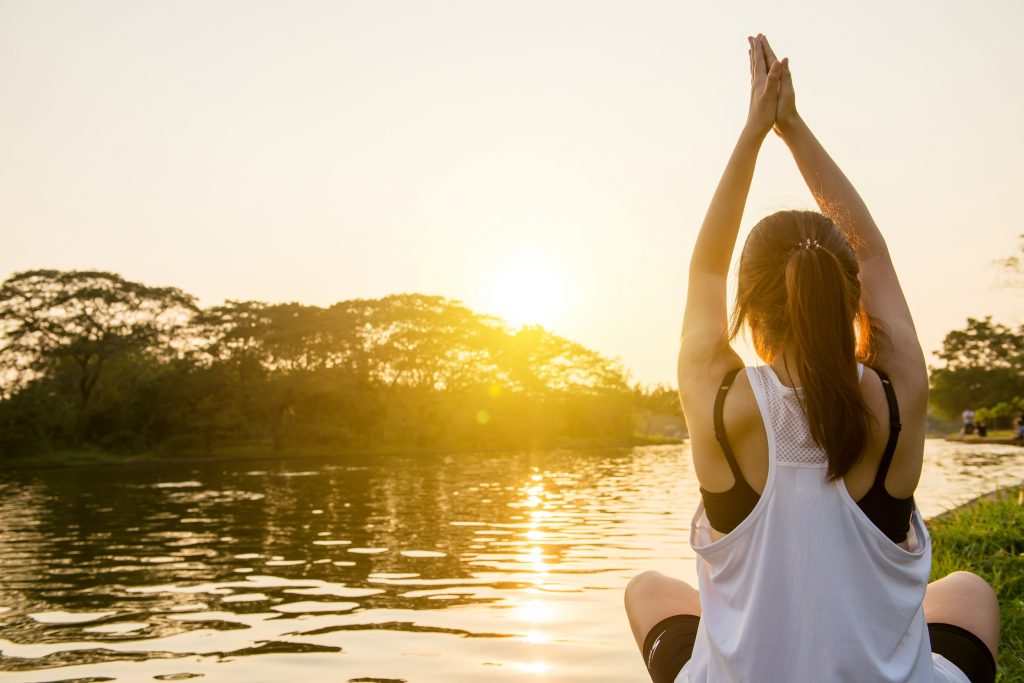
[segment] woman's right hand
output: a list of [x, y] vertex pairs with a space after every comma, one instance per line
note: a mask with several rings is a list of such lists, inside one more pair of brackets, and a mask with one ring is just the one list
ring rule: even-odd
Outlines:
[[751, 77], [751, 95], [747, 121], [745, 128], [762, 138], [772, 129], [776, 122], [780, 83], [782, 72], [782, 64], [774, 60], [769, 65], [767, 52], [763, 49], [768, 45], [762, 35], [748, 37]]
[[789, 69], [788, 58], [778, 60], [766, 37], [760, 36], [767, 68], [778, 62], [781, 69], [780, 81], [774, 129], [777, 134], [783, 137], [801, 120], [796, 108], [795, 93], [791, 73]]

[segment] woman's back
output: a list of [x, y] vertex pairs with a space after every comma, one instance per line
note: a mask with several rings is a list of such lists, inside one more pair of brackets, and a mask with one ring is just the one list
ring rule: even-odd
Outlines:
[[691, 526], [691, 542], [697, 554], [703, 616], [691, 659], [677, 680], [811, 680], [932, 681], [932, 664], [921, 604], [930, 568], [930, 547], [926, 530], [915, 513], [904, 549], [893, 543], [859, 508], [843, 480], [827, 480], [827, 455], [812, 439], [798, 391], [785, 386], [768, 365], [740, 373], [755, 399], [767, 449], [765, 479], [755, 509], [723, 539], [712, 527], [701, 504]]
[[[768, 443], [764, 420], [747, 373], [739, 373], [724, 399], [723, 416], [725, 432], [745, 481], [758, 495], [763, 491], [768, 475]], [[885, 481], [885, 492], [898, 499], [912, 497], [919, 478], [924, 444], [924, 416], [919, 402], [897, 382], [893, 382], [894, 397], [901, 413], [899, 435]], [[860, 460], [842, 477], [851, 497], [856, 501], [861, 500], [872, 487], [890, 436], [890, 410], [885, 390], [877, 373], [869, 369], [863, 373], [859, 385], [871, 418], [866, 446]], [[709, 395], [706, 400], [709, 415], [704, 417], [705, 427], [694, 430], [691, 446], [696, 453], [710, 452], [711, 466], [703, 468], [701, 482], [703, 490], [718, 492], [729, 490], [735, 483], [735, 478], [721, 455], [721, 446], [717, 441], [710, 413], [713, 409], [715, 397]], [[777, 371], [772, 371], [772, 379], [784, 388], [788, 388]], [[715, 539], [725, 535], [716, 529], [713, 533]]]

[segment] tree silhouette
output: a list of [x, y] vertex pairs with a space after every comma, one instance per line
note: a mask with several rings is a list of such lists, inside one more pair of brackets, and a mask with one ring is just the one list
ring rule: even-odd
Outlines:
[[[31, 452], [71, 446], [121, 452], [160, 450], [172, 453], [211, 452], [219, 447], [348, 449], [357, 448], [515, 447], [597, 439], [628, 440], [641, 420], [634, 413], [652, 410], [646, 390], [630, 387], [621, 363], [535, 325], [513, 331], [503, 320], [474, 312], [456, 300], [414, 293], [343, 301], [326, 308], [295, 303], [232, 301], [200, 310], [192, 296], [173, 288], [154, 288], [103, 272], [34, 271], [16, 274], [0, 286], [0, 371], [4, 372], [0, 416], [0, 448], [7, 452]], [[672, 407], [658, 406], [659, 415], [680, 411], [675, 400]]]
[[157, 288], [129, 281], [116, 274], [97, 271], [34, 270], [15, 274], [0, 286], [0, 326], [4, 343], [0, 350], [0, 369], [4, 374], [5, 396], [36, 378], [56, 374], [70, 365], [76, 375], [77, 401], [76, 434], [81, 438], [85, 414], [106, 364], [119, 356], [136, 352], [150, 353], [164, 359], [174, 357], [179, 351], [175, 344], [178, 330], [195, 308], [194, 298], [175, 288]]

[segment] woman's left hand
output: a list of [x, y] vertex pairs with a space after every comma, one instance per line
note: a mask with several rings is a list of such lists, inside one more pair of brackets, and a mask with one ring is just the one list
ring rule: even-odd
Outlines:
[[747, 129], [763, 137], [775, 126], [780, 83], [783, 70], [781, 62], [776, 61], [769, 66], [764, 44], [764, 38], [760, 34], [755, 37], [748, 37], [751, 75], [751, 97], [746, 125]]

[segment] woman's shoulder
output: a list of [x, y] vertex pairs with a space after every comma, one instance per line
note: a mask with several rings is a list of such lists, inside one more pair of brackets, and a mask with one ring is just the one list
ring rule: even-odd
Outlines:
[[724, 377], [736, 368], [744, 366], [738, 354], [727, 344], [723, 344], [714, 354], [688, 354], [681, 350], [677, 364], [678, 389], [683, 405], [684, 411], [689, 410], [698, 414], [705, 412], [702, 408], [710, 397], [712, 401]]
[[927, 410], [928, 391], [929, 387], [927, 373], [922, 373], [915, 364], [906, 365], [890, 362], [883, 365], [874, 365], [868, 366], [871, 370], [870, 374], [878, 379], [872, 381], [881, 389], [885, 389], [885, 383], [891, 388], [896, 398], [901, 414], [905, 413], [908, 417], [919, 414], [923, 417]]
[[[880, 460], [893, 430], [897, 430], [895, 451], [886, 481], [886, 491], [899, 499], [913, 495], [920, 477], [926, 432], [927, 386], [915, 384], [913, 376], [909, 378], [897, 372], [895, 377], [889, 368], [872, 368], [872, 372], [865, 372], [865, 380], [862, 384], [862, 392], [873, 417], [872, 437], [869, 441], [871, 470], [873, 475], [875, 468], [874, 461]], [[889, 405], [890, 394], [894, 399], [894, 405]]]

